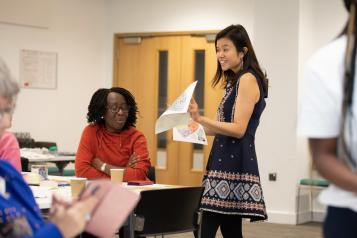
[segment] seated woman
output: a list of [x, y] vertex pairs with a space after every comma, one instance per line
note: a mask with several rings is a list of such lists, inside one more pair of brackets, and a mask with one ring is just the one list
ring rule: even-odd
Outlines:
[[84, 128], [76, 155], [75, 166], [75, 173], [77, 177], [84, 177], [89, 179], [110, 177], [110, 169], [115, 168], [125, 168], [123, 181], [140, 180], [147, 180], [147, 172], [150, 166], [149, 154], [147, 147], [147, 141], [143, 134], [134, 127], [137, 119], [137, 105], [133, 96], [128, 90], [118, 87], [114, 87], [110, 89], [100, 89], [95, 92], [92, 97], [88, 107], [87, 120], [89, 124]]

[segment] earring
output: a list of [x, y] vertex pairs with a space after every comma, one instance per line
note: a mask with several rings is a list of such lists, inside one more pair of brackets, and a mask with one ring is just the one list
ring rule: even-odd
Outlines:
[[101, 119], [104, 119], [104, 116], [101, 116]]
[[241, 57], [240, 68], [241, 69], [243, 69], [244, 63], [243, 57], [242, 59]]

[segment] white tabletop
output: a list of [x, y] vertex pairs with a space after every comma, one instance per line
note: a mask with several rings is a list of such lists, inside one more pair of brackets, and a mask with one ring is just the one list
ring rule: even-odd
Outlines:
[[[40, 186], [30, 186], [33, 192], [35, 199], [39, 205], [40, 209], [47, 209], [51, 207], [52, 199], [52, 193], [56, 193], [69, 200], [72, 200], [71, 193], [71, 189], [69, 183], [72, 177], [64, 176], [49, 176], [49, 182], [44, 181], [41, 182]], [[135, 191], [140, 192], [148, 190], [156, 190], [183, 187], [183, 186], [160, 184], [158, 184], [139, 186], [128, 185], [123, 181], [122, 186]]]

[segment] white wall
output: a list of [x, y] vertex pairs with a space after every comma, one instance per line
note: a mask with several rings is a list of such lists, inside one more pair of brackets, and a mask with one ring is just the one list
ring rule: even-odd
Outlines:
[[[20, 49], [29, 49], [54, 52], [58, 52], [58, 86], [56, 90], [34, 89], [22, 89], [18, 99], [17, 107], [13, 122], [13, 131], [27, 131], [37, 140], [57, 141], [60, 150], [76, 151], [81, 132], [86, 123], [86, 111], [92, 93], [99, 87], [104, 85], [105, 73], [104, 69], [106, 28], [106, 4], [101, 0], [51, 0], [50, 9], [51, 17], [48, 29], [0, 23], [0, 55], [8, 64], [15, 78], [19, 79], [19, 55]], [[12, 14], [18, 14], [15, 10]]]
[[[270, 0], [268, 5], [265, 0], [256, 0], [254, 28], [255, 36], [254, 40], [257, 56], [260, 60], [260, 62], [266, 69], [270, 80], [269, 97], [267, 100], [267, 107], [262, 119], [257, 138], [257, 145], [261, 176], [264, 194], [266, 200], [268, 211], [268, 215], [273, 222], [287, 223], [293, 223], [295, 215], [295, 197], [296, 183], [298, 176], [296, 168], [299, 163], [296, 152], [295, 119], [297, 104], [297, 93], [296, 89], [298, 66], [298, 24], [299, 14], [298, 1], [290, 0]], [[268, 181], [268, 172], [277, 172], [278, 178], [276, 182], [272, 182]]]
[[[44, 29], [0, 23], [0, 55], [9, 65], [15, 77], [18, 78], [20, 49], [29, 49], [58, 52], [59, 57], [58, 70], [58, 90], [23, 89], [19, 97], [17, 110], [14, 117], [14, 131], [29, 131], [36, 140], [50, 140], [57, 141], [61, 149], [75, 151], [81, 132], [86, 123], [85, 116], [90, 97], [98, 87], [112, 85], [113, 33], [136, 32], [178, 31], [222, 29], [228, 25], [239, 23], [246, 27], [252, 39], [260, 63], [267, 71], [271, 85], [266, 109], [257, 136], [257, 150], [264, 194], [271, 222], [294, 223], [295, 209], [296, 184], [299, 179], [307, 174], [309, 160], [304, 140], [296, 137], [295, 128], [296, 122], [298, 85], [303, 73], [303, 64], [309, 55], [322, 44], [327, 42], [340, 31], [346, 16], [340, 0], [223, 0], [218, 2], [211, 0], [182, 0], [178, 1], [156, 0], [106, 0], [51, 0], [51, 20], [49, 29]], [[268, 172], [277, 172], [279, 179], [275, 182], [268, 182]]]

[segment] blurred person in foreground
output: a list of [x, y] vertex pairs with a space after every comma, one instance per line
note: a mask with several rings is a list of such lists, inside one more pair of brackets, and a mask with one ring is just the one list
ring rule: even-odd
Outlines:
[[[84, 229], [87, 222], [90, 218], [90, 214], [99, 200], [93, 196], [81, 201], [69, 203], [59, 196], [54, 195], [53, 197], [49, 221], [44, 220], [30, 188], [25, 181], [20, 173], [7, 160], [0, 160], [0, 237], [23, 237], [52, 238], [73, 237], [81, 233]], [[4, 62], [0, 59], [0, 138], [4, 135], [6, 129], [10, 127], [12, 114], [14, 110], [16, 99], [19, 89], [18, 85], [12, 80], [8, 69]], [[7, 148], [0, 148], [2, 150]]]
[[325, 238], [335, 238], [339, 237], [348, 238], [357, 237], [357, 151], [357, 104], [356, 71], [356, 0], [344, 0], [345, 7], [349, 12], [348, 23], [340, 36], [316, 52], [307, 63], [307, 68], [300, 100], [300, 107], [298, 129], [298, 134], [309, 137], [309, 144], [313, 160], [319, 173], [330, 181], [331, 185], [320, 194], [320, 201], [328, 207], [327, 214], [323, 226], [323, 233]]

